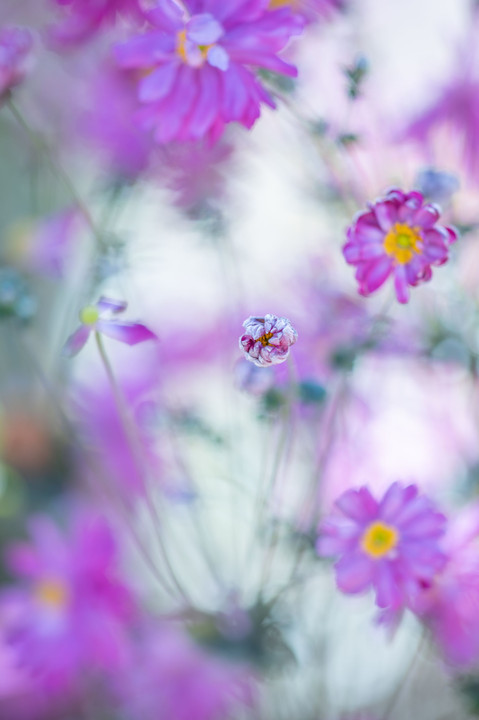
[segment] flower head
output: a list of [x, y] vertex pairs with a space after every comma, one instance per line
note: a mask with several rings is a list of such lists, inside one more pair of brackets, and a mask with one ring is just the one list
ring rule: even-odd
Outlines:
[[368, 210], [359, 214], [347, 232], [347, 241], [343, 248], [344, 257], [349, 264], [356, 266], [356, 278], [359, 283], [359, 293], [367, 296], [382, 286], [389, 276], [393, 276], [397, 299], [401, 303], [406, 303], [409, 298], [409, 287], [429, 280], [432, 276], [432, 266], [444, 264], [448, 258], [449, 247], [457, 238], [457, 232], [452, 228], [436, 224], [440, 217], [439, 207], [424, 202], [423, 194], [416, 191], [405, 193], [398, 189], [392, 189], [387, 194], [370, 205]]
[[64, 347], [63, 354], [71, 357], [77, 354], [84, 346], [92, 332], [100, 333], [129, 345], [134, 345], [152, 339], [156, 339], [156, 335], [141, 323], [122, 321], [111, 318], [103, 318], [102, 313], [108, 311], [116, 315], [125, 311], [128, 305], [124, 302], [102, 297], [95, 305], [86, 306], [80, 313], [81, 326], [70, 336]]
[[397, 610], [412, 603], [425, 584], [430, 582], [444, 566], [446, 558], [439, 546], [439, 540], [444, 533], [446, 518], [436, 510], [428, 498], [418, 494], [418, 488], [414, 485], [404, 486], [395, 481], [389, 488], [379, 503], [365, 486], [357, 490], [348, 490], [339, 497], [335, 504], [340, 513], [327, 518], [322, 525], [317, 546], [318, 554], [326, 556], [341, 556], [335, 566], [337, 583], [340, 590], [349, 594], [359, 593], [373, 586], [376, 593], [376, 601], [379, 607]]
[[69, 689], [80, 674], [93, 668], [106, 669], [117, 666], [127, 650], [127, 628], [135, 617], [134, 602], [129, 590], [119, 579], [116, 568], [117, 550], [113, 534], [103, 518], [83, 510], [75, 514], [68, 533], [64, 534], [47, 517], [37, 517], [30, 524], [32, 543], [18, 544], [9, 548], [7, 559], [12, 570], [23, 581], [17, 590], [17, 607], [9, 623], [9, 638], [20, 662], [41, 679], [46, 687], [58, 691]]
[[251, 68], [262, 68], [289, 76], [297, 76], [296, 68], [277, 57], [292, 36], [301, 32], [304, 22], [287, 7], [269, 12], [267, 0], [241, 0], [231, 3], [214, 0], [184, 0], [182, 9], [171, 0], [164, 0], [148, 14], [152, 29], [129, 40], [116, 48], [117, 61], [122, 68], [139, 70], [139, 100], [144, 106], [139, 116], [144, 126], [153, 129], [156, 140], [161, 143], [177, 140], [195, 140], [207, 136], [212, 140], [220, 136], [226, 123], [239, 122], [249, 128], [259, 116], [261, 102], [274, 107], [274, 101], [257, 79]]
[[283, 317], [280, 318], [272, 314], [268, 314], [263, 317], [250, 317], [242, 323], [246, 331], [239, 340], [239, 345], [247, 359], [259, 366], [267, 366], [284, 362], [288, 357], [290, 348], [297, 340], [298, 335], [288, 319]]
[[33, 39], [31, 34], [27, 29], [19, 27], [4, 27], [0, 29], [0, 97], [22, 81], [26, 74], [30, 63], [33, 44]]

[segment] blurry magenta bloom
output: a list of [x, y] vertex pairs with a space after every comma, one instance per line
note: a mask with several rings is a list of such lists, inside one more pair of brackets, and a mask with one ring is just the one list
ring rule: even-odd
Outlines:
[[337, 499], [335, 504], [340, 513], [326, 518], [320, 528], [320, 536], [317, 542], [317, 552], [323, 556], [341, 556], [335, 565], [337, 585], [341, 591], [350, 594], [360, 593], [373, 586], [378, 607], [396, 610], [412, 604], [425, 584], [431, 582], [437, 573], [443, 569], [447, 558], [439, 547], [439, 539], [444, 535], [446, 519], [425, 495], [418, 495], [418, 488], [414, 485], [404, 486], [395, 481], [389, 488], [380, 502], [376, 500], [365, 485], [358, 490], [348, 490]]
[[116, 315], [125, 311], [127, 307], [127, 302], [102, 297], [95, 305], [85, 307], [80, 313], [80, 320], [82, 324], [68, 339], [63, 350], [63, 354], [70, 357], [74, 356], [83, 348], [92, 332], [97, 332], [129, 345], [134, 345], [149, 340], [156, 339], [156, 335], [143, 324], [101, 317], [102, 312], [110, 312]]
[[394, 279], [396, 297], [401, 304], [409, 301], [409, 287], [429, 280], [432, 276], [432, 265], [443, 265], [448, 259], [449, 245], [457, 240], [457, 232], [452, 228], [436, 224], [440, 217], [440, 210], [432, 204], [424, 204], [424, 199], [421, 193], [416, 191], [405, 193], [398, 189], [391, 189], [385, 196], [370, 204], [368, 210], [357, 215], [347, 232], [347, 241], [343, 248], [344, 257], [349, 264], [356, 266], [355, 276], [359, 283], [359, 291], [361, 295], [368, 296], [384, 284], [391, 274]]
[[28, 246], [25, 250], [25, 262], [31, 270], [55, 278], [60, 278], [64, 276], [75, 247], [84, 226], [84, 217], [77, 207], [72, 207], [43, 219], [33, 230], [27, 240]]
[[157, 720], [159, 707], [162, 715], [169, 720], [218, 720], [228, 717], [241, 705], [252, 704], [252, 674], [244, 664], [230, 662], [223, 657], [215, 657], [194, 644], [188, 637], [175, 629], [162, 626], [148, 634], [139, 645], [138, 653], [118, 685], [119, 693], [129, 717], [145, 720]]
[[455, 174], [437, 170], [433, 168], [425, 168], [419, 172], [416, 177], [415, 184], [416, 189], [421, 192], [425, 199], [429, 202], [443, 203], [444, 204], [449, 202], [452, 196], [460, 187], [459, 180]]
[[19, 27], [4, 27], [0, 29], [0, 98], [7, 92], [20, 83], [24, 78], [29, 68], [31, 60], [31, 53], [33, 45], [33, 39], [31, 34], [27, 29]]
[[182, 10], [173, 0], [164, 0], [148, 14], [153, 28], [141, 35], [137, 35], [116, 48], [117, 61], [122, 68], [138, 70], [141, 77], [139, 84], [139, 101], [145, 105], [138, 117], [145, 127], [154, 129], [155, 138], [159, 143], [199, 139], [207, 136], [214, 140], [220, 136], [226, 123], [239, 122], [249, 129], [259, 116], [261, 102], [275, 108], [274, 102], [250, 68], [260, 68], [294, 77], [298, 74], [296, 68], [277, 57], [292, 36], [301, 33], [303, 22], [287, 8], [268, 12], [268, 0], [239, 0], [233, 3], [216, 0], [185, 0]]
[[52, 0], [55, 4], [62, 7], [62, 16], [57, 24], [50, 29], [50, 37], [52, 44], [59, 49], [68, 48], [85, 42], [106, 26], [114, 24], [120, 14], [129, 15], [140, 17], [141, 13], [138, 0]]
[[284, 362], [288, 357], [291, 345], [296, 342], [298, 335], [288, 319], [283, 317], [280, 318], [272, 314], [268, 314], [263, 317], [250, 317], [242, 323], [246, 331], [239, 340], [240, 349], [244, 352], [246, 358], [257, 365], [263, 367]]
[[10, 568], [24, 583], [17, 591], [17, 607], [14, 616], [10, 618], [9, 638], [21, 664], [27, 668], [51, 690], [59, 692], [74, 689], [77, 680], [81, 687], [83, 673], [93, 670], [114, 670], [124, 662], [128, 649], [127, 629], [135, 617], [135, 608], [130, 591], [119, 578], [116, 568], [117, 548], [113, 534], [103, 518], [83, 511], [76, 514], [66, 536], [47, 517], [38, 517], [31, 522], [30, 529], [32, 542], [10, 546], [7, 558]]
[[432, 632], [447, 661], [458, 668], [471, 668], [478, 665], [479, 657], [479, 561], [478, 547], [479, 541], [479, 508], [476, 504], [462, 512], [452, 522], [444, 539], [443, 545], [448, 557], [447, 565], [428, 587], [420, 599], [418, 614]]

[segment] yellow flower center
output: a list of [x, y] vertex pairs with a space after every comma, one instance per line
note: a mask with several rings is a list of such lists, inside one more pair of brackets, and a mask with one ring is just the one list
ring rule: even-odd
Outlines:
[[[177, 33], [177, 42], [176, 51], [184, 63], [192, 65], [191, 64], [186, 51], [187, 33], [186, 28]], [[201, 53], [202, 59], [202, 65], [207, 57], [208, 52], [215, 44], [210, 44], [208, 45], [199, 45], [197, 46]]]
[[396, 529], [384, 523], [377, 521], [368, 526], [361, 539], [361, 549], [373, 558], [381, 558], [387, 554], [396, 547], [399, 539], [399, 535]]
[[99, 318], [99, 313], [98, 309], [94, 306], [89, 305], [85, 307], [80, 313], [80, 320], [84, 325], [91, 326], [95, 325]]
[[406, 264], [412, 259], [415, 253], [419, 255], [422, 251], [422, 242], [421, 237], [417, 228], [412, 228], [406, 224], [400, 223], [395, 223], [385, 237], [383, 245], [387, 254], [393, 256], [399, 264]]
[[63, 582], [53, 579], [46, 579], [37, 584], [34, 590], [34, 596], [41, 604], [53, 609], [60, 609], [64, 608], [68, 601], [68, 590]]
[[294, 7], [298, 4], [298, 0], [270, 0], [269, 7], [271, 9], [275, 9], [287, 6], [290, 6]]
[[272, 336], [273, 338], [273, 333], [271, 332], [267, 332], [269, 333], [266, 333], [260, 337], [258, 339], [264, 347], [268, 345], [270, 340]]

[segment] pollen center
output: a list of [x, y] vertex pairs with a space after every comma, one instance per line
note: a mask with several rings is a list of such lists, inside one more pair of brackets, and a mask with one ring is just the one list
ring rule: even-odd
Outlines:
[[268, 332], [258, 338], [259, 342], [265, 347], [269, 344], [269, 340], [273, 337], [273, 333], [272, 332]]
[[177, 33], [177, 40], [176, 51], [183, 62], [191, 66], [196, 67], [201, 66], [207, 58], [208, 52], [215, 44], [203, 45], [196, 45], [195, 47], [196, 53], [189, 54], [187, 48], [187, 30], [183, 29]]
[[387, 554], [396, 547], [399, 539], [398, 533], [396, 529], [384, 523], [377, 521], [368, 526], [361, 539], [361, 549], [373, 558], [380, 558]]
[[92, 326], [98, 321], [99, 317], [99, 313], [98, 309], [94, 306], [86, 306], [80, 313], [80, 320], [83, 324], [88, 326]]
[[53, 609], [61, 609], [67, 604], [68, 598], [68, 591], [64, 584], [62, 581], [46, 579], [37, 584], [34, 590], [34, 596], [41, 604]]
[[413, 258], [414, 254], [420, 254], [422, 251], [422, 241], [418, 229], [410, 227], [409, 225], [401, 223], [395, 223], [384, 238], [383, 246], [387, 254], [394, 257], [399, 264], [406, 264]]

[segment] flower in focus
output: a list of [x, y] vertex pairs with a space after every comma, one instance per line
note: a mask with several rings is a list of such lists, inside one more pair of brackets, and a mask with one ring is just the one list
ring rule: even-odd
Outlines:
[[444, 569], [425, 590], [420, 598], [416, 611], [429, 628], [448, 662], [459, 668], [471, 668], [477, 665], [479, 658], [479, 556], [479, 508], [476, 504], [462, 512], [452, 522], [444, 539], [443, 545], [448, 557], [448, 562]]
[[207, 136], [211, 139], [218, 139], [226, 123], [239, 122], [250, 128], [259, 116], [261, 102], [275, 108], [274, 101], [250, 69], [256, 67], [294, 77], [298, 74], [296, 68], [277, 57], [292, 36], [301, 33], [303, 21], [288, 8], [269, 11], [265, 0], [253, 3], [247, 0], [231, 3], [220, 3], [215, 0], [204, 0], [200, 3], [190, 0], [183, 3], [184, 11], [172, 0], [166, 0], [147, 14], [154, 29], [130, 39], [116, 48], [116, 59], [121, 68], [138, 70], [141, 77], [139, 84], [139, 101], [145, 105], [138, 115], [144, 126], [153, 129], [156, 140], [161, 143], [199, 139]]
[[130, 590], [121, 581], [116, 572], [117, 549], [111, 530], [104, 519], [83, 511], [74, 516], [66, 538], [48, 518], [38, 516], [30, 525], [32, 543], [16, 544], [9, 548], [7, 558], [10, 568], [24, 583], [16, 589], [16, 608], [9, 619], [8, 637], [20, 663], [27, 668], [50, 689], [58, 692], [73, 689], [75, 679], [81, 680], [81, 674], [92, 669], [113, 669], [125, 660], [128, 644], [127, 629], [136, 615]]
[[432, 265], [443, 265], [448, 259], [449, 245], [457, 240], [457, 232], [452, 228], [436, 224], [440, 217], [440, 210], [435, 206], [424, 202], [423, 194], [416, 191], [405, 193], [398, 189], [392, 189], [385, 196], [370, 204], [368, 210], [359, 214], [347, 231], [347, 241], [343, 248], [343, 253], [347, 263], [356, 266], [355, 276], [359, 283], [359, 292], [366, 297], [383, 285], [391, 274], [394, 279], [396, 297], [401, 304], [409, 301], [409, 287], [429, 280], [432, 276]]
[[138, 0], [53, 0], [54, 3], [62, 7], [63, 16], [58, 24], [51, 28], [50, 37], [53, 44], [58, 48], [66, 48], [80, 44], [88, 40], [105, 26], [114, 23], [119, 14], [136, 16], [140, 17], [141, 13]]
[[317, 552], [323, 556], [341, 556], [335, 566], [337, 586], [347, 594], [361, 593], [371, 587], [375, 589], [377, 606], [394, 611], [413, 604], [415, 599], [425, 584], [429, 584], [446, 563], [446, 557], [439, 547], [439, 540], [444, 535], [446, 518], [436, 510], [430, 500], [425, 495], [419, 495], [417, 485], [404, 486], [395, 481], [389, 488], [379, 503], [366, 487], [348, 490], [337, 499], [335, 504], [340, 513], [329, 517], [322, 524], [317, 545]]
[[154, 333], [141, 323], [130, 322], [109, 318], [102, 318], [101, 313], [108, 311], [116, 315], [125, 311], [128, 306], [125, 302], [102, 297], [95, 305], [85, 307], [80, 313], [81, 326], [70, 336], [63, 349], [63, 354], [71, 357], [75, 355], [83, 348], [92, 332], [100, 333], [129, 345], [134, 345], [157, 337]]
[[0, 98], [6, 93], [23, 80], [29, 68], [33, 43], [33, 39], [31, 34], [27, 29], [19, 27], [4, 27], [0, 29]]
[[280, 318], [272, 314], [268, 314], [263, 317], [250, 317], [242, 323], [246, 331], [239, 340], [240, 349], [244, 352], [246, 358], [257, 365], [262, 367], [284, 362], [288, 357], [291, 345], [296, 342], [298, 335], [288, 319], [284, 317]]

